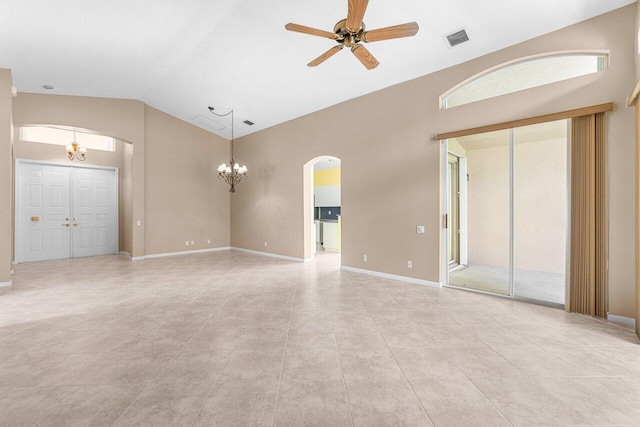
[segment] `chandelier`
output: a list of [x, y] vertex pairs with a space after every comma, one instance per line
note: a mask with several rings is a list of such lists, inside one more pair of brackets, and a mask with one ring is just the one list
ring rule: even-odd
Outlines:
[[247, 175], [248, 168], [244, 165], [241, 166], [234, 161], [233, 150], [234, 139], [233, 134], [234, 117], [232, 108], [228, 114], [216, 114], [213, 107], [208, 107], [211, 113], [220, 117], [231, 115], [231, 138], [230, 142], [231, 152], [231, 159], [229, 165], [222, 163], [218, 168], [218, 178], [224, 180], [230, 187], [230, 192], [235, 192], [235, 186], [243, 180]]
[[73, 160], [76, 159], [80, 161], [84, 161], [86, 159], [86, 155], [87, 151], [86, 147], [79, 145], [76, 141], [76, 132], [74, 129], [73, 133], [74, 137], [72, 143], [66, 145], [66, 149], [68, 156], [69, 160]]

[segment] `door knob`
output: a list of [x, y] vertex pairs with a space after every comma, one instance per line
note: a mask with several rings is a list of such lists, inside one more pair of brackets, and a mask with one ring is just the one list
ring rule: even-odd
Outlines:
[[80, 224], [77, 223], [74, 223], [73, 226], [76, 227]]
[[64, 226], [68, 227], [71, 225], [67, 223], [68, 224], [61, 224]]

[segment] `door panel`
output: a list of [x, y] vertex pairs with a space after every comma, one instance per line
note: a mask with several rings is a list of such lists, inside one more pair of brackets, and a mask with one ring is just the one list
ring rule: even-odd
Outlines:
[[[465, 247], [466, 263], [461, 263], [461, 267], [449, 273], [448, 284], [503, 295], [511, 295], [510, 273], [510, 133], [506, 130], [458, 138], [457, 142], [466, 152], [466, 172], [464, 177], [466, 188], [466, 243]], [[467, 182], [466, 176], [467, 172], [469, 177]]]
[[103, 255], [117, 253], [117, 204], [116, 171], [96, 169], [73, 169], [73, 185], [78, 196], [74, 198], [73, 209], [74, 227], [73, 234], [73, 257], [79, 257]]
[[562, 121], [517, 128], [514, 131], [514, 296], [556, 304], [565, 305], [566, 262], [568, 225], [567, 157], [568, 148], [566, 119]]
[[117, 171], [50, 165], [24, 162], [18, 164], [17, 174], [16, 255], [16, 262], [27, 262], [112, 254], [117, 253], [118, 245]]
[[18, 228], [16, 258], [18, 262], [26, 262], [46, 260], [61, 259], [70, 257], [70, 229], [69, 225], [70, 209], [69, 168], [59, 166], [21, 163], [18, 178], [18, 192], [26, 197], [18, 197], [18, 213], [16, 220]]

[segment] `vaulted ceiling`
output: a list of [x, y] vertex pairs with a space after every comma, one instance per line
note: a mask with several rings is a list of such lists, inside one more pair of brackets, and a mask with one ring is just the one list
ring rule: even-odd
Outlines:
[[[12, 69], [15, 87], [25, 92], [138, 99], [154, 107], [226, 138], [230, 137], [229, 117], [217, 118], [208, 112], [208, 105], [226, 113], [230, 107], [235, 109], [235, 137], [245, 135], [374, 91], [454, 65], [629, 4], [636, 0], [541, 0], [531, 1], [495, 0], [476, 1], [460, 0], [370, 0], [364, 21], [369, 30], [416, 20], [421, 28], [415, 37], [371, 43], [366, 46], [382, 65], [369, 72], [345, 49], [318, 67], [310, 68], [305, 65], [335, 44], [332, 40], [285, 31], [284, 24], [292, 22], [329, 31], [348, 13], [346, 0], [5, 0], [0, 3], [0, 67]], [[469, 33], [470, 41], [454, 48], [449, 47], [443, 36], [463, 28]], [[254, 122], [253, 127], [243, 124], [244, 119]], [[43, 89], [44, 84], [53, 86], [52, 90]]]

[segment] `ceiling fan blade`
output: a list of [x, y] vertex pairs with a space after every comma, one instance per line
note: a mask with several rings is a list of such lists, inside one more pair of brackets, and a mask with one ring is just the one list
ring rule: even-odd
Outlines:
[[328, 38], [334, 40], [338, 38], [337, 34], [326, 31], [313, 28], [292, 23], [285, 24], [285, 29], [296, 32]]
[[342, 50], [343, 46], [344, 45], [338, 45], [333, 47], [306, 65], [310, 67], [314, 67], [320, 64], [341, 50]]
[[358, 32], [362, 24], [362, 21], [368, 4], [368, 0], [348, 0], [348, 10], [346, 26], [348, 31], [354, 33]]
[[365, 67], [370, 70], [378, 66], [380, 64], [377, 60], [364, 46], [360, 44], [355, 44], [351, 49], [352, 52]]
[[419, 28], [418, 24], [414, 22], [404, 24], [388, 27], [367, 31], [363, 33], [362, 40], [366, 42], [372, 42], [385, 40], [413, 36], [418, 32]]

